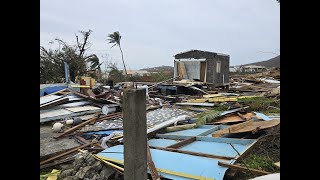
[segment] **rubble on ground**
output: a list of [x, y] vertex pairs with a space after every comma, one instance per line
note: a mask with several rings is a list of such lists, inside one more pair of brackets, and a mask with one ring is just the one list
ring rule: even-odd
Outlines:
[[[160, 83], [128, 82], [120, 83], [113, 87], [96, 86], [81, 93], [69, 88], [62, 89], [51, 94], [40, 97], [40, 170], [49, 172], [53, 169], [60, 169], [58, 180], [80, 180], [123, 179], [123, 163], [121, 158], [111, 152], [123, 153], [123, 127], [122, 100], [123, 90], [131, 88], [142, 88], [146, 89], [147, 124], [148, 142], [152, 156], [155, 160], [155, 167], [159, 166], [159, 161], [163, 165], [159, 173], [161, 177], [169, 178], [178, 177], [183, 179], [189, 176], [220, 179], [236, 179], [257, 177], [264, 173], [280, 173], [280, 166], [250, 166], [252, 155], [269, 158], [268, 164], [280, 162], [280, 75], [278, 69], [260, 73], [245, 75], [231, 75], [229, 89], [209, 89], [206, 83], [190, 80], [173, 80]], [[204, 169], [202, 174], [195, 167], [192, 172], [187, 170], [194, 163], [211, 163], [210, 167], [220, 175], [215, 174]], [[177, 157], [192, 159], [188, 163], [181, 160], [180, 164], [173, 158]], [[162, 159], [160, 154], [170, 154], [171, 159]], [[187, 171], [182, 173], [178, 172], [178, 167]], [[178, 147], [178, 144], [187, 141], [184, 146]], [[177, 163], [177, 167], [172, 167], [169, 163]], [[254, 170], [242, 170], [248, 166]], [[218, 146], [225, 149], [214, 150]]]

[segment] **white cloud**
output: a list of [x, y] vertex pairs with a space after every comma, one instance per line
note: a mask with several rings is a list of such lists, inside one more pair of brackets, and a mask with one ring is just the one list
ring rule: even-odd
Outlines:
[[121, 0], [114, 1], [96, 0], [70, 0], [66, 1], [60, 0], [53, 1], [41, 1], [40, 17], [41, 37], [41, 45], [45, 45], [52, 39], [59, 37], [71, 43], [75, 40], [74, 34], [81, 30], [93, 29], [93, 33], [90, 40], [92, 44], [90, 52], [96, 53], [100, 56], [107, 53], [112, 57], [113, 61], [117, 61], [120, 68], [122, 64], [119, 50], [115, 47], [111, 49], [106, 39], [108, 34], [118, 30], [122, 36], [122, 45], [127, 66], [133, 69], [162, 65], [173, 65], [173, 55], [177, 53], [191, 49], [207, 50], [229, 54], [231, 59], [231, 64], [243, 64], [256, 61], [265, 60], [275, 55], [256, 52], [261, 51], [277, 51], [280, 47], [280, 8], [276, 0], [266, 1], [244, 0], [204, 0], [200, 1], [190, 0], [168, 0], [156, 1], [141, 0], [137, 1]]

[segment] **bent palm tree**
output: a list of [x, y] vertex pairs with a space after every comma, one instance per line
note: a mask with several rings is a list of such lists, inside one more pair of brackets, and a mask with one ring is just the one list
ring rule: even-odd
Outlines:
[[122, 60], [123, 64], [126, 77], [127, 77], [127, 73], [126, 68], [123, 57], [123, 53], [120, 45], [121, 36], [119, 32], [118, 31], [111, 34], [108, 35], [109, 39], [108, 38], [109, 42], [109, 43], [113, 43], [114, 44], [111, 48], [117, 45], [118, 45], [121, 52], [122, 58]]

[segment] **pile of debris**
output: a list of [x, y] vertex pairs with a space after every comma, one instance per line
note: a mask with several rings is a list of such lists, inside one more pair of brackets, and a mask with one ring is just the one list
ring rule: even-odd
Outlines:
[[[254, 174], [252, 177], [278, 172], [280, 168], [268, 169], [248, 165], [246, 158], [252, 158], [247, 154], [254, 154], [258, 156], [268, 153], [265, 149], [273, 149], [272, 162], [279, 160], [280, 145], [270, 145], [273, 141], [280, 142], [280, 136], [273, 136], [269, 133], [280, 126], [280, 90], [280, 75], [274, 72], [268, 74], [240, 76], [232, 77], [230, 89], [221, 91], [217, 89], [209, 91], [204, 83], [187, 80], [177, 81], [173, 78], [168, 81], [157, 83], [135, 82], [124, 82], [111, 87], [98, 86], [88, 90], [83, 94], [68, 88], [40, 97], [40, 170], [49, 172], [53, 169], [59, 169], [60, 173], [57, 177], [64, 180], [79, 179], [93, 180], [104, 179], [123, 179], [124, 166], [123, 147], [123, 127], [122, 98], [124, 90], [132, 88], [141, 88], [146, 89], [146, 111], [148, 142], [152, 159], [156, 170], [161, 178], [174, 179], [221, 179], [225, 178], [236, 179], [242, 176], [234, 174], [244, 172]], [[195, 168], [194, 164], [204, 165]], [[271, 81], [269, 77], [276, 78]]]

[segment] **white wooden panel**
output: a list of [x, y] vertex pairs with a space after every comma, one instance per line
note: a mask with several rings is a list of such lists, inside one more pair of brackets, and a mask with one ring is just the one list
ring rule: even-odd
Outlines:
[[45, 118], [58, 116], [70, 114], [73, 112], [63, 109], [59, 109], [57, 110], [49, 111], [42, 113], [40, 113], [40, 119]]
[[56, 100], [60, 98], [61, 98], [61, 96], [55, 95], [46, 95], [48, 96], [44, 96], [40, 97], [40, 105], [47, 103], [51, 101]]
[[83, 106], [81, 107], [76, 107], [68, 108], [64, 108], [66, 109], [73, 112], [90, 111], [88, 110], [99, 110], [100, 108], [92, 106]]

